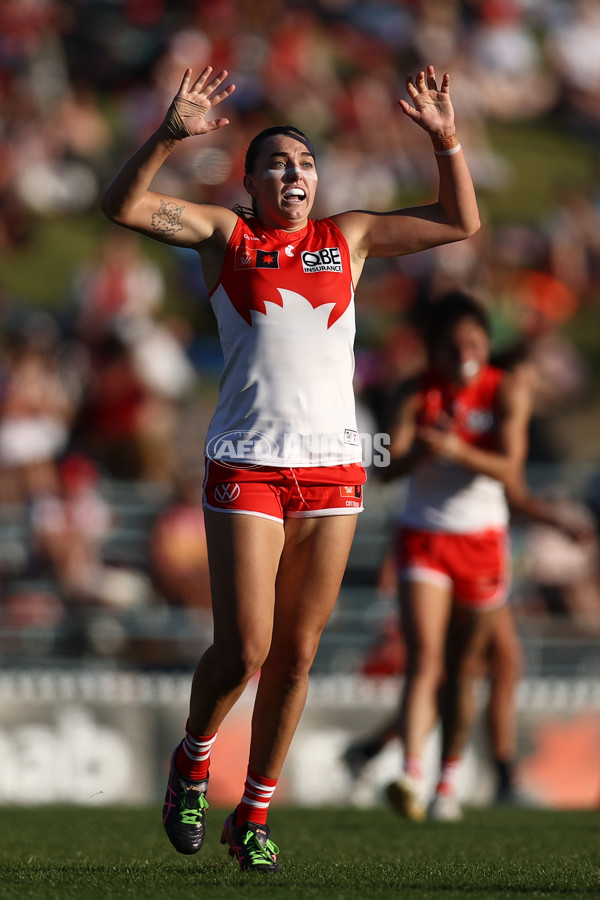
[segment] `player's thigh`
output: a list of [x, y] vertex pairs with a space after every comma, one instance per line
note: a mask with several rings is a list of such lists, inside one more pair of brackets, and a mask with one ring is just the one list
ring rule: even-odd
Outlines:
[[287, 518], [285, 525], [285, 543], [281, 557], [277, 579], [276, 624], [280, 637], [297, 635], [318, 636], [329, 618], [337, 600], [356, 528], [357, 515], [330, 515], [304, 518]]
[[452, 589], [450, 583], [444, 584], [426, 580], [412, 579], [400, 581], [400, 603], [402, 626], [409, 660], [425, 664], [429, 664], [443, 664], [445, 640], [452, 608]]
[[257, 515], [225, 513], [205, 510], [205, 523], [210, 575], [215, 637], [215, 644], [225, 635], [255, 636], [264, 639], [271, 633], [275, 596], [275, 584], [284, 541], [283, 524]]

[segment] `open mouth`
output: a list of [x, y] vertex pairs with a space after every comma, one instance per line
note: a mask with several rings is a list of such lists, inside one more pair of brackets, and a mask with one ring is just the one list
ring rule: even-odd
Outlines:
[[463, 362], [460, 366], [460, 374], [464, 377], [468, 378], [472, 377], [478, 373], [480, 368], [479, 363], [475, 360], [471, 359]]
[[305, 191], [299, 188], [292, 188], [283, 193], [283, 199], [290, 202], [298, 203], [306, 199]]

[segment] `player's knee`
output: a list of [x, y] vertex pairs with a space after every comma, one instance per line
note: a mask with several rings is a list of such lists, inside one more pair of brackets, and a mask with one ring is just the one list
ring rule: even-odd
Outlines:
[[450, 664], [448, 668], [448, 677], [453, 679], [460, 683], [469, 684], [482, 677], [482, 664], [481, 657], [477, 654], [465, 654], [455, 660], [454, 664]]
[[294, 644], [279, 648], [272, 648], [269, 661], [273, 667], [278, 669], [281, 680], [289, 684], [302, 682], [308, 675], [314, 661], [319, 644], [309, 640], [295, 642]]
[[418, 648], [412, 653], [409, 656], [407, 667], [410, 673], [415, 677], [431, 680], [433, 682], [438, 683], [442, 677], [444, 670], [444, 662], [443, 655], [437, 650], [430, 647], [424, 646]]
[[267, 656], [268, 648], [258, 644], [247, 644], [234, 651], [221, 653], [217, 664], [221, 671], [222, 680], [229, 690], [248, 682], [259, 671]]

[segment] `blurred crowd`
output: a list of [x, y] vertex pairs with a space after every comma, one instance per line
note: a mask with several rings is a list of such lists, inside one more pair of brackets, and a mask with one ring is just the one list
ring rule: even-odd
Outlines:
[[[178, 196], [230, 206], [243, 201], [242, 160], [249, 139], [266, 124], [288, 122], [308, 131], [316, 147], [320, 182], [316, 216], [346, 208], [388, 209], [428, 195], [435, 176], [434, 163], [419, 131], [397, 109], [406, 75], [432, 61], [438, 71], [449, 71], [461, 138], [479, 192], [502, 193], [514, 175], [490, 136], [495, 124], [550, 121], [595, 149], [600, 141], [600, 0], [201, 0], [4, 0], [0, 7], [0, 247], [5, 258], [17, 258], [32, 242], [37, 222], [96, 218], [98, 234], [96, 252], [78, 262], [62, 295], [48, 297], [43, 310], [0, 283], [0, 589], [0, 629], [35, 626], [42, 638], [75, 610], [77, 623], [68, 636], [66, 650], [113, 653], [124, 647], [126, 629], [114, 625], [142, 608], [159, 629], [164, 607], [195, 613], [203, 629], [209, 604], [199, 487], [203, 436], [214, 398], [220, 357], [199, 264], [192, 253], [169, 250], [168, 273], [141, 241], [101, 220], [98, 199], [119, 164], [158, 126], [187, 66], [198, 72], [208, 63], [228, 69], [238, 89], [227, 102], [230, 127], [180, 146], [161, 171], [156, 188]], [[382, 428], [387, 399], [398, 382], [423, 362], [417, 327], [427, 305], [452, 287], [471, 288], [487, 305], [494, 321], [497, 358], [527, 358], [535, 394], [530, 461], [550, 464], [592, 459], [600, 444], [588, 412], [595, 398], [589, 360], [570, 336], [572, 324], [600, 309], [600, 170], [591, 185], [571, 176], [567, 159], [564, 173], [539, 222], [515, 215], [495, 223], [482, 204], [484, 227], [474, 239], [407, 258], [369, 264], [359, 288], [356, 390], [371, 428]], [[174, 288], [190, 317], [170, 314], [166, 297]], [[156, 661], [157, 648], [141, 636], [140, 661]], [[594, 513], [599, 507], [597, 486], [586, 500]], [[124, 549], [143, 534], [142, 545], [128, 556]], [[144, 486], [131, 497], [123, 493], [132, 483]]]

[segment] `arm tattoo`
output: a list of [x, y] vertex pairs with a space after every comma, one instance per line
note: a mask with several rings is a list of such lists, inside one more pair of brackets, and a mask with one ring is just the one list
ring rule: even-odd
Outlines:
[[160, 209], [152, 215], [152, 226], [155, 231], [161, 234], [173, 234], [181, 230], [183, 226], [180, 219], [185, 206], [178, 206], [173, 202], [167, 202], [160, 200]]

